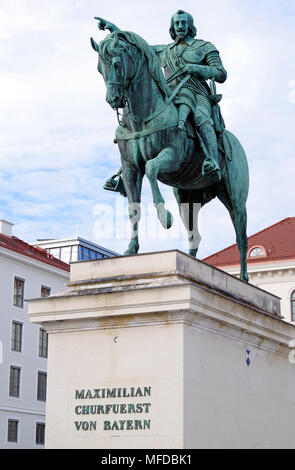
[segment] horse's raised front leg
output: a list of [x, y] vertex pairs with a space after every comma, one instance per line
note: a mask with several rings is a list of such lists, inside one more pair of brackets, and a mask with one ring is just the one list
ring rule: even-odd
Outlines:
[[174, 188], [174, 195], [178, 204], [180, 215], [184, 225], [187, 231], [189, 244], [189, 255], [196, 257], [200, 242], [201, 238], [198, 228], [198, 215], [201, 208], [201, 203], [195, 202], [193, 197], [194, 193], [192, 190], [186, 190]]
[[153, 199], [154, 206], [156, 207], [158, 213], [158, 217], [163, 227], [168, 229], [172, 226], [173, 222], [173, 216], [169, 211], [165, 209], [165, 202], [159, 188], [157, 179], [159, 173], [169, 173], [177, 171], [177, 167], [175, 151], [172, 147], [167, 147], [161, 151], [157, 157], [147, 162], [145, 167], [145, 171], [146, 175], [149, 180], [151, 187]]
[[124, 253], [124, 255], [130, 255], [135, 254], [139, 251], [138, 228], [138, 223], [140, 219], [140, 213], [141, 191], [143, 175], [137, 169], [130, 167], [123, 167], [122, 177], [127, 195], [128, 199], [128, 207], [129, 217], [131, 224], [131, 238], [128, 249]]

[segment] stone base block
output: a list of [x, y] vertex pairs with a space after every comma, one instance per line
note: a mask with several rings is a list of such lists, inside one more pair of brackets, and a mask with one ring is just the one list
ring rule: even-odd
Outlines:
[[294, 448], [295, 396], [295, 366], [289, 362], [289, 341], [295, 338], [295, 327], [283, 321], [280, 315], [280, 300], [274, 296], [180, 252], [165, 252], [76, 263], [71, 267], [71, 280], [65, 293], [44, 299], [35, 299], [28, 302], [31, 321], [41, 324], [49, 333], [48, 381], [46, 425], [46, 448], [62, 448], [148, 449], [237, 448]]

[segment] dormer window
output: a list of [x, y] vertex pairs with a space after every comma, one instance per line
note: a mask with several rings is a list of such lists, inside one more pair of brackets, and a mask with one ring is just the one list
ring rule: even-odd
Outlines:
[[256, 247], [252, 249], [251, 250], [249, 253], [249, 258], [254, 258], [259, 257], [266, 256], [266, 254], [263, 248], [259, 247]]

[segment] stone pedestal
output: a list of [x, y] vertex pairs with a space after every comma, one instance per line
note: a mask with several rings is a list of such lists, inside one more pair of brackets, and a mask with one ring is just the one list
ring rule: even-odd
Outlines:
[[76, 263], [71, 266], [71, 278], [66, 292], [49, 298], [30, 300], [29, 313], [31, 321], [41, 324], [49, 333], [48, 377], [46, 427], [46, 448], [144, 448], [282, 448], [294, 447], [295, 397], [295, 366], [289, 363], [289, 341], [295, 338], [295, 328], [280, 318], [280, 302], [278, 298], [178, 251], [165, 252]]

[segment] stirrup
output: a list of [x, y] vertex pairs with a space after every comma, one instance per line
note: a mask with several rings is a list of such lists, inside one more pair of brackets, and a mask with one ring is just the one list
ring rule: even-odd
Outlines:
[[[221, 179], [221, 171], [219, 166], [214, 159], [210, 158], [206, 158], [203, 163], [202, 168], [202, 176], [208, 175], [213, 176], [217, 175], [219, 180]], [[210, 163], [211, 169], [210, 167], [209, 171], [205, 171], [205, 167], [206, 163]]]
[[122, 196], [127, 197], [127, 196], [123, 181], [120, 175], [121, 174], [116, 174], [107, 180], [103, 187], [106, 190], [115, 192], [119, 192]]

